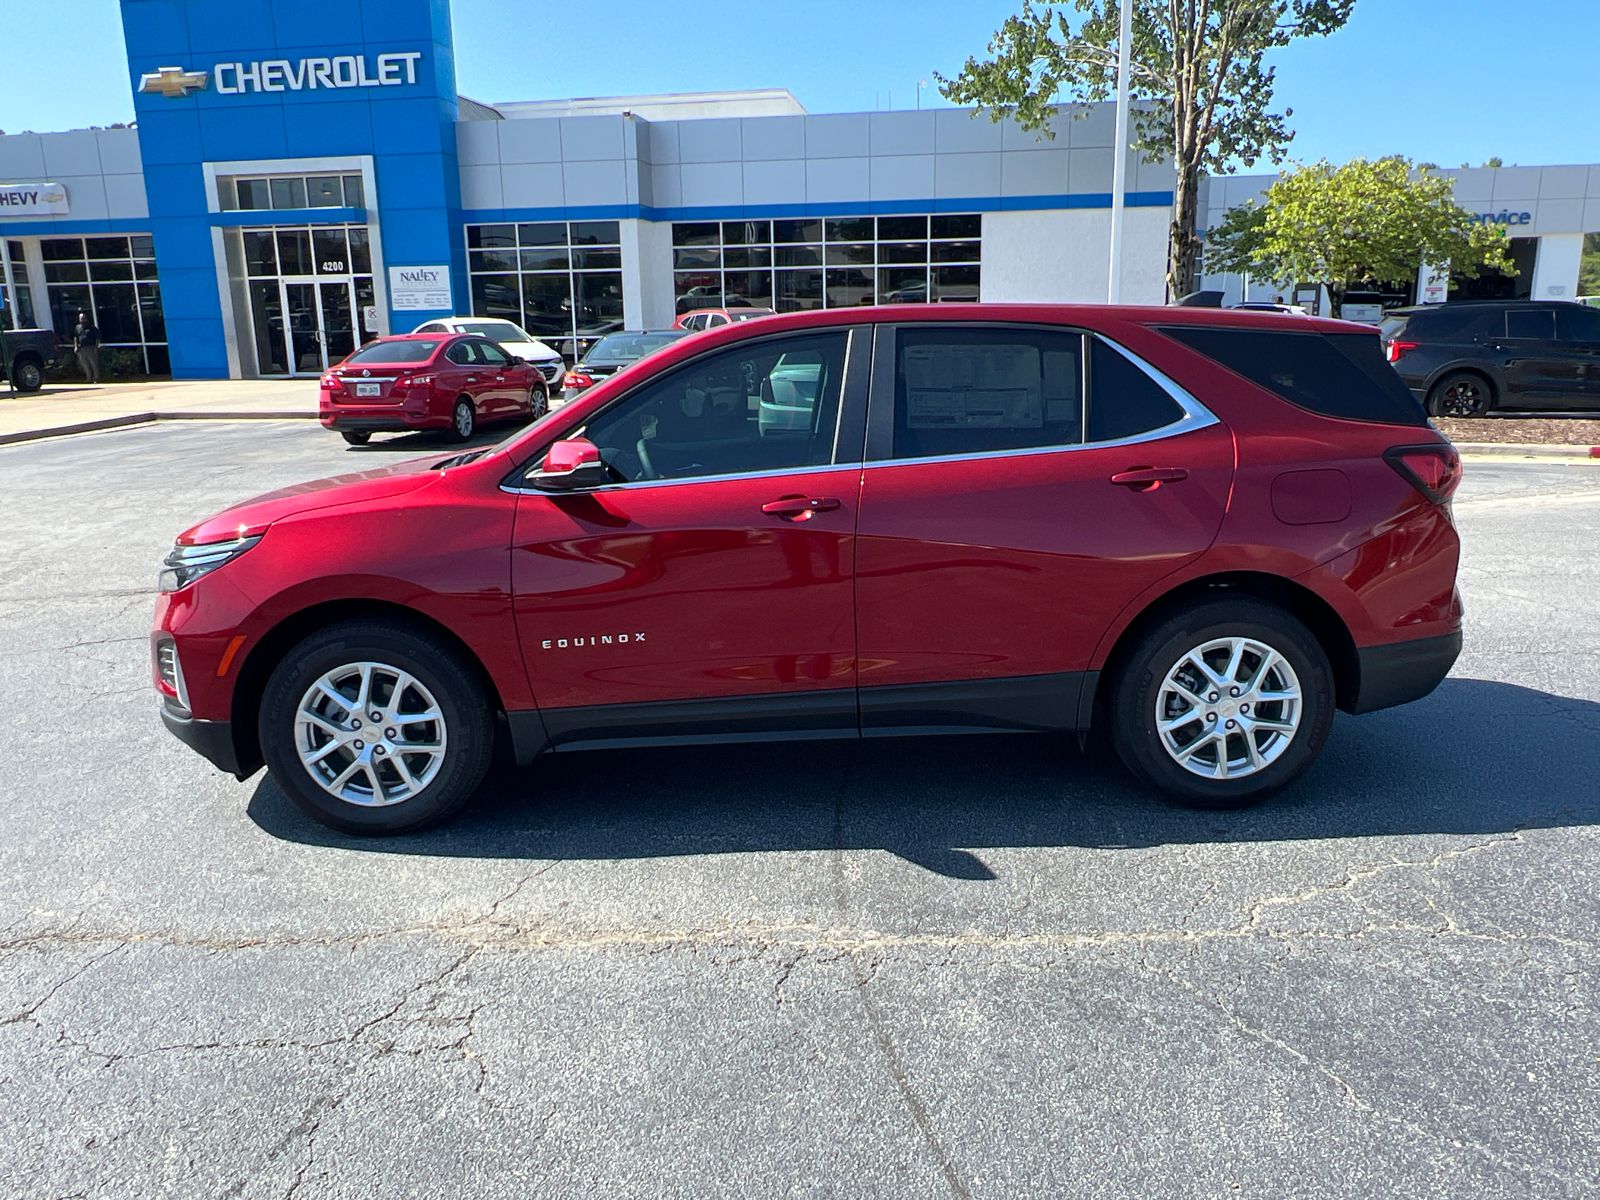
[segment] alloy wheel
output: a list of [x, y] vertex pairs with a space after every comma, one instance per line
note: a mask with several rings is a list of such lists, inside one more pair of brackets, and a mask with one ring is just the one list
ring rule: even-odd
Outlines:
[[1484, 398], [1482, 388], [1477, 384], [1463, 379], [1445, 391], [1443, 407], [1445, 417], [1468, 417], [1476, 415], [1482, 408]]
[[1223, 637], [1206, 641], [1180, 656], [1157, 690], [1155, 709], [1156, 729], [1166, 753], [1188, 772], [1203, 778], [1221, 780], [1245, 778], [1263, 770], [1287, 751], [1299, 727], [1304, 705], [1300, 681], [1284, 656], [1262, 640], [1240, 637]]
[[474, 417], [471, 406], [464, 402], [460, 402], [455, 408], [453, 418], [455, 434], [462, 440], [470, 438], [473, 432], [474, 424]]
[[415, 677], [398, 668], [378, 662], [364, 661], [341, 665], [323, 674], [306, 690], [297, 707], [294, 728], [295, 747], [303, 767], [319, 787], [341, 801], [365, 807], [390, 806], [413, 798], [433, 781], [444, 761], [449, 738], [442, 711], [433, 694]]

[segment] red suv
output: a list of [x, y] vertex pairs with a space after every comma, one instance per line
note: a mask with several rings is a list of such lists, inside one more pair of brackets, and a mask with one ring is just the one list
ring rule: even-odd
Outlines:
[[324, 427], [338, 431], [352, 445], [364, 445], [375, 431], [445, 430], [460, 442], [471, 438], [480, 422], [531, 419], [547, 409], [547, 390], [537, 366], [514, 357], [485, 337], [430, 334], [413, 334], [379, 338], [362, 346], [322, 376], [318, 415]]
[[1383, 358], [1375, 330], [1330, 320], [1204, 309], [954, 305], [814, 311], [727, 327], [675, 343], [498, 446], [270, 493], [184, 532], [165, 563], [152, 646], [164, 721], [179, 737], [240, 779], [266, 764], [287, 795], [320, 820], [357, 833], [404, 830], [450, 815], [481, 783], [498, 736], [522, 764], [543, 752], [723, 740], [1105, 729], [1128, 766], [1149, 785], [1197, 806], [1235, 807], [1283, 786], [1311, 765], [1339, 708], [1357, 714], [1413, 700], [1436, 687], [1459, 653], [1458, 540], [1449, 505], [1461, 463]]

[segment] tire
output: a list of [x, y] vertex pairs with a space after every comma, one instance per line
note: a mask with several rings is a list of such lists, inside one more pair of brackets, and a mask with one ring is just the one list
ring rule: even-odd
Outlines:
[[364, 446], [370, 441], [371, 435], [370, 431], [342, 431], [341, 435], [344, 441], [352, 446]]
[[12, 363], [11, 378], [17, 391], [24, 393], [36, 392], [42, 387], [44, 380], [43, 363], [31, 355], [21, 355]]
[[549, 413], [549, 395], [547, 386], [541, 382], [534, 385], [530, 392], [530, 414], [532, 420], [537, 420]]
[[[286, 654], [267, 681], [258, 716], [258, 733], [265, 762], [277, 785], [305, 814], [337, 830], [366, 836], [399, 833], [443, 821], [458, 811], [481, 785], [493, 756], [495, 711], [469, 662], [451, 645], [399, 623], [374, 619], [341, 622], [305, 639]], [[363, 670], [379, 705], [357, 714], [352, 702], [359, 697]], [[328, 683], [346, 702], [342, 709], [318, 684]], [[437, 720], [414, 720], [424, 712], [438, 712]], [[411, 754], [400, 749], [408, 744], [427, 748]], [[346, 775], [337, 795], [330, 787]], [[310, 766], [302, 757], [321, 757]]]
[[[1139, 640], [1112, 682], [1110, 710], [1112, 742], [1124, 763], [1140, 780], [1187, 806], [1208, 809], [1238, 808], [1257, 802], [1295, 780], [1320, 753], [1331, 727], [1335, 705], [1334, 680], [1326, 655], [1313, 635], [1289, 614], [1264, 602], [1243, 598], [1202, 602], [1168, 617]], [[1257, 684], [1272, 695], [1298, 694], [1297, 701], [1250, 701], [1251, 690], [1232, 697], [1226, 685], [1198, 673], [1194, 653], [1212, 645], [1204, 664], [1228, 677], [1224, 660], [1234, 648], [1225, 638], [1244, 648], [1238, 669], [1230, 676], [1244, 683], [1267, 661], [1266, 677]], [[1194, 706], [1168, 679], [1205, 684]], [[1193, 718], [1160, 731], [1157, 713], [1176, 721], [1192, 712]], [[1258, 728], [1249, 722], [1292, 724], [1292, 730]], [[1250, 718], [1233, 706], [1247, 704], [1263, 715]], [[1276, 660], [1266, 660], [1262, 648], [1276, 652]]]
[[1429, 391], [1426, 405], [1428, 414], [1433, 417], [1470, 418], [1482, 417], [1494, 408], [1497, 399], [1493, 385], [1483, 377], [1470, 372], [1452, 372], [1439, 380]]
[[466, 442], [472, 438], [476, 427], [476, 415], [472, 402], [464, 397], [458, 400], [453, 410], [450, 435], [456, 442]]

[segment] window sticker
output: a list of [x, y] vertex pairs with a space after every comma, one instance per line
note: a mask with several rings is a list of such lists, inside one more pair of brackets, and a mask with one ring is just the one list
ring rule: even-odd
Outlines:
[[907, 399], [906, 427], [912, 429], [978, 427], [1020, 429], [1043, 427], [1044, 419], [1044, 396], [1040, 354], [1036, 347], [1024, 345], [923, 345], [907, 347], [902, 359]]

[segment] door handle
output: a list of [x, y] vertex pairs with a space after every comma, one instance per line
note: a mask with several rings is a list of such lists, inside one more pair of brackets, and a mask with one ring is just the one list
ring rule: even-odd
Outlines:
[[1139, 491], [1148, 491], [1157, 489], [1162, 483], [1183, 481], [1188, 478], [1188, 470], [1181, 468], [1146, 468], [1129, 469], [1112, 475], [1109, 481], [1115, 485], [1129, 487]]
[[809, 520], [815, 513], [837, 510], [842, 506], [842, 502], [834, 498], [817, 498], [801, 496], [792, 496], [762, 504], [762, 513], [794, 521]]
[[477, 377], [473, 375], [466, 376], [466, 382], [470, 383], [474, 383], [478, 381]]

